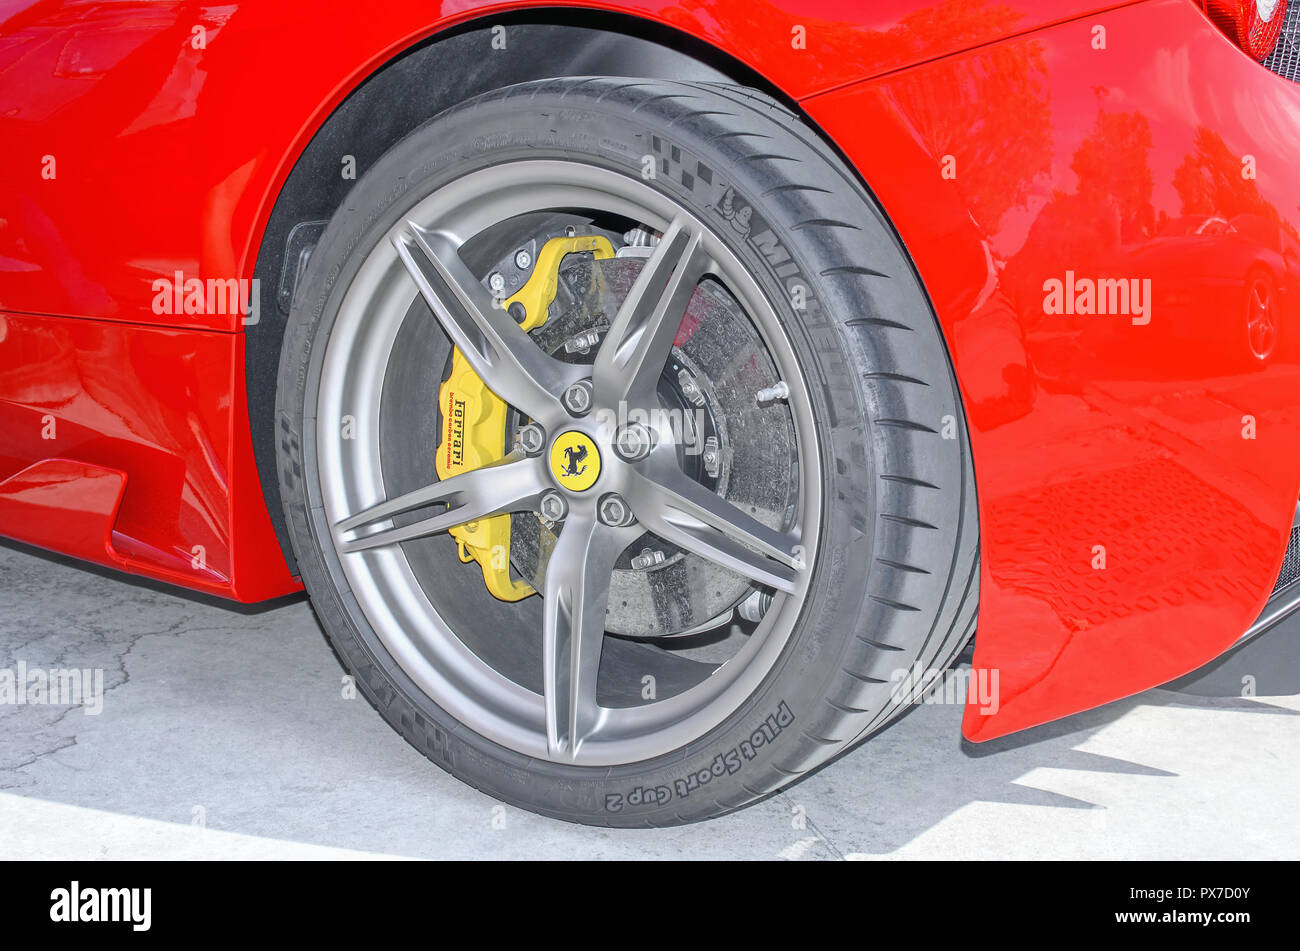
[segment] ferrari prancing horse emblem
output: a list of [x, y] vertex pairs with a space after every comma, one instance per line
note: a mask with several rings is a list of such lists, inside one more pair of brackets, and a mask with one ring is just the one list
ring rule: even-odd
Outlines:
[[594, 440], [584, 433], [575, 430], [564, 433], [556, 439], [551, 448], [550, 461], [553, 476], [560, 486], [571, 491], [584, 491], [592, 486], [598, 478], [601, 466], [600, 455]]
[[586, 469], [586, 465], [579, 465], [589, 454], [588, 450], [585, 446], [565, 447], [565, 461], [563, 475], [567, 477], [573, 477], [580, 476]]

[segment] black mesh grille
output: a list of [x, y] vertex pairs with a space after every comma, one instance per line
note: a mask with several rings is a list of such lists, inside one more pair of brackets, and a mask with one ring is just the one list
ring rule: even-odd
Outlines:
[[1292, 1], [1289, 6], [1287, 17], [1283, 27], [1282, 34], [1277, 46], [1264, 63], [1269, 69], [1290, 80], [1300, 82], [1300, 2]]
[[1274, 589], [1274, 593], [1300, 579], [1300, 527], [1296, 527], [1291, 531], [1289, 546], [1286, 552], [1280, 576]]

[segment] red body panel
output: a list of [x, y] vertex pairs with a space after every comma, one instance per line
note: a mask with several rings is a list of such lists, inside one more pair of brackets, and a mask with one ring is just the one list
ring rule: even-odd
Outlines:
[[[952, 350], [970, 421], [980, 498], [983, 568], [977, 663], [1000, 670], [1002, 703], [994, 716], [968, 715], [967, 734], [982, 740], [1143, 689], [1199, 666], [1235, 641], [1259, 612], [1279, 565], [1300, 482], [1300, 366], [1289, 348], [1263, 366], [1231, 362], [1231, 341], [1168, 330], [1224, 325], [1222, 294], [1205, 295], [1161, 236], [1164, 220], [1187, 214], [1264, 217], [1282, 236], [1269, 249], [1280, 293], [1291, 290], [1286, 238], [1300, 221], [1292, 182], [1300, 151], [1300, 90], [1248, 61], [1185, 0], [1157, 0], [1132, 6], [1095, 0], [880, 0], [876, 2], [714, 0], [683, 7], [665, 0], [609, 0], [592, 6], [649, 19], [712, 43], [796, 98], [849, 157], [892, 216], [929, 289]], [[393, 54], [453, 23], [544, 4], [392, 1], [379, 10], [352, 3], [103, 3], [50, 0], [0, 20], [0, 322], [0, 532], [83, 557], [250, 601], [293, 590], [257, 485], [244, 398], [242, 317], [236, 313], [158, 313], [158, 278], [250, 279], [263, 229], [282, 183], [305, 144], [340, 100]], [[1078, 276], [1150, 279], [1180, 318], [1137, 327], [1112, 318], [1044, 314], [1043, 280]], [[1245, 154], [1255, 156], [1259, 180], [1238, 186]], [[1256, 439], [1242, 440], [1243, 416], [1254, 417]], [[1094, 49], [1094, 25], [1107, 29], [1105, 50]], [[43, 439], [44, 417], [56, 419], [56, 437]], [[194, 49], [193, 27], [204, 27], [206, 48]], [[806, 27], [806, 50], [792, 43], [796, 26]], [[1093, 568], [1096, 546], [1105, 547], [1106, 568]], [[955, 161], [956, 178], [941, 176], [946, 155]]]
[[[1074, 22], [808, 101], [807, 109], [840, 143], [884, 204], [919, 268], [949, 339], [969, 418], [979, 494], [982, 543], [981, 601], [975, 665], [999, 670], [1001, 705], [991, 717], [969, 705], [964, 730], [973, 740], [990, 738], [1170, 681], [1228, 649], [1260, 614], [1281, 565], [1300, 483], [1300, 372], [1295, 339], [1300, 323], [1293, 295], [1283, 320], [1293, 336], [1266, 366], [1250, 359], [1235, 332], [1245, 308], [1246, 263], [1237, 264], [1238, 313], [1206, 286], [1206, 260], [1195, 253], [1151, 255], [1152, 235], [1180, 215], [1265, 218], [1290, 239], [1276, 249], [1260, 238], [1256, 258], [1283, 284], [1300, 277], [1293, 241], [1300, 222], [1296, 176], [1300, 161], [1300, 88], [1250, 62], [1183, 0], [1161, 0], [1106, 15], [1106, 50], [1093, 50], [1093, 20]], [[1044, 283], [1077, 272], [1077, 276], [1151, 279], [1154, 301], [1149, 325], [1124, 316], [1045, 315]], [[1240, 233], [1215, 239], [1226, 269], [1239, 254]], [[943, 179], [939, 169], [948, 154], [956, 160], [956, 178]], [[1257, 180], [1243, 178], [1246, 156], [1253, 157]]]
[[32, 465], [0, 482], [0, 520], [10, 537], [57, 550], [88, 561], [119, 566], [112, 544], [113, 527], [121, 502], [127, 478], [125, 472], [65, 459], [49, 458]]
[[256, 476], [249, 438], [242, 372], [243, 336], [97, 321], [0, 313], [0, 527], [5, 535], [110, 566], [221, 595], [252, 602], [296, 590], [276, 540]]
[[[370, 6], [345, 0], [207, 5], [196, 2], [40, 2], [0, 24], [0, 178], [0, 310], [106, 318], [232, 330], [239, 325], [231, 316], [155, 314], [153, 280], [179, 272], [201, 280], [251, 276], [262, 231], [281, 184], [306, 143], [341, 99], [394, 54], [452, 24], [496, 13], [548, 4], [402, 1], [384, 3], [382, 17]], [[714, 0], [685, 9], [669, 0], [617, 0], [589, 6], [637, 15], [700, 37], [741, 60], [796, 98], [1100, 7], [1117, 5], [1103, 0], [1001, 0], [994, 15], [965, 15], [966, 0], [885, 0], [867, 5], [849, 0]], [[807, 27], [808, 49], [792, 49], [796, 25]], [[54, 156], [56, 179], [42, 178], [44, 156]], [[193, 49], [195, 27], [203, 27], [205, 49]], [[268, 63], [283, 81], [268, 79]]]

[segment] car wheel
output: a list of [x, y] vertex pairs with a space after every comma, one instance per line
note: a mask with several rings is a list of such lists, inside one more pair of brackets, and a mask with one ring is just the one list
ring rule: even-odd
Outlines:
[[283, 346], [277, 405], [280, 480], [294, 549], [319, 621], [359, 688], [396, 730], [438, 765], [488, 794], [548, 816], [594, 824], [649, 827], [716, 816], [778, 790], [890, 721], [909, 701], [899, 683], [931, 682], [973, 632], [978, 588], [976, 498], [964, 416], [942, 335], [903, 248], [882, 211], [816, 134], [775, 101], [743, 87], [595, 77], [534, 82], [487, 94], [435, 117], [390, 150], [360, 179], [325, 231], [297, 291]]
[[1273, 280], [1266, 269], [1257, 268], [1249, 274], [1246, 283], [1245, 332], [1248, 351], [1254, 363], [1267, 363], [1276, 351], [1279, 343], [1280, 327], [1276, 293]]

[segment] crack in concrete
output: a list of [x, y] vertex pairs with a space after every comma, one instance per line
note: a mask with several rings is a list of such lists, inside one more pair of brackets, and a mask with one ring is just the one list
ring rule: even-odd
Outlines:
[[[228, 630], [228, 626], [185, 627], [197, 617], [191, 612], [159, 630], [145, 631], [128, 636], [124, 648], [111, 642], [103, 631], [95, 630], [102, 645], [107, 647], [121, 677], [103, 688], [103, 697], [130, 683], [131, 677], [126, 660], [145, 638], [169, 636], [178, 637], [186, 634], [218, 630]], [[40, 741], [74, 713], [82, 713], [84, 708], [78, 704], [66, 708], [47, 724], [35, 730], [32, 738], [37, 746], [28, 758], [3, 769], [4, 773], [31, 778], [25, 771], [58, 753], [79, 745], [80, 731], [58, 736], [48, 748], [40, 749]], [[49, 667], [59, 667], [69, 651], [75, 647], [83, 648], [93, 641], [83, 639], [61, 647]], [[0, 782], [0, 789], [21, 788], [22, 783]], [[49, 639], [49, 634], [25, 642], [20, 648]], [[64, 762], [65, 768], [76, 770]]]
[[[836, 860], [842, 861], [846, 858], [843, 852], [817, 825], [805, 810], [804, 819], [807, 825], [818, 837], [821, 844], [825, 846]], [[777, 798], [785, 802], [792, 813], [797, 806], [790, 797], [788, 791], [781, 791]]]
[[[50, 748], [36, 751], [26, 760], [4, 770], [8, 773], [17, 774], [55, 754], [78, 745], [78, 735], [74, 734], [59, 739], [66, 741], [57, 743]], [[0, 783], [0, 789], [8, 789], [21, 788], [22, 783]]]

